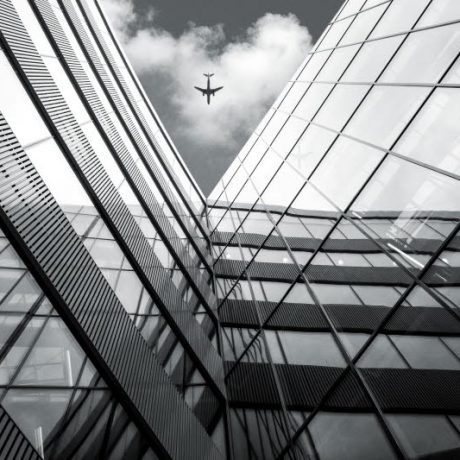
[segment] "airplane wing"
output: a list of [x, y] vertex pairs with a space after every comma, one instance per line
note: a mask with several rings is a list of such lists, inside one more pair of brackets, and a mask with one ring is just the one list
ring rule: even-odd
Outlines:
[[215, 93], [223, 88], [223, 86], [219, 87], [218, 87], [211, 90], [212, 94], [214, 95]]
[[194, 88], [198, 90], [199, 91], [204, 95], [206, 94], [206, 89], [205, 89], [195, 86]]

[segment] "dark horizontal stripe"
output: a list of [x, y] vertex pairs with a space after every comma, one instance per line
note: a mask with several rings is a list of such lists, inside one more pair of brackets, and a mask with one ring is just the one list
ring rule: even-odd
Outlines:
[[[317, 265], [309, 265], [304, 272], [306, 277], [309, 282], [336, 284], [355, 284], [401, 286], [406, 286], [412, 281], [411, 277], [399, 267], [356, 267]], [[273, 280], [290, 282], [295, 280], [300, 272], [297, 266], [293, 264], [274, 263], [262, 262], [254, 262], [246, 269], [247, 262], [223, 259], [221, 259], [215, 266], [216, 275], [223, 278], [236, 278], [240, 276], [245, 280], [248, 274], [252, 280]], [[460, 284], [460, 269], [458, 272], [457, 284]], [[417, 271], [413, 269], [407, 269], [413, 272], [415, 277]]]
[[[230, 243], [230, 246], [237, 246], [239, 242], [242, 246], [247, 247], [259, 248], [264, 243], [264, 248], [271, 249], [286, 249], [286, 245], [281, 237], [272, 235], [264, 242], [266, 235], [250, 233], [238, 233], [238, 238], [232, 238], [234, 234], [230, 232], [215, 232], [212, 236], [213, 243], [216, 245], [225, 245]], [[323, 248], [325, 252], [366, 253], [380, 253], [381, 251], [374, 241], [366, 239], [363, 234], [363, 239], [329, 239], [324, 243]], [[378, 243], [386, 247], [391, 244], [410, 254], [416, 253], [425, 254], [432, 254], [439, 246], [441, 241], [435, 239], [413, 238], [408, 245], [407, 240], [401, 239], [375, 239]], [[315, 238], [293, 237], [284, 237], [292, 250], [309, 251], [314, 251], [321, 243], [323, 239]], [[460, 250], [460, 237], [455, 237], [452, 242], [452, 250]]]
[[[429, 307], [400, 307], [383, 329], [383, 332], [392, 333], [435, 335], [460, 335], [460, 321], [452, 314], [443, 308]], [[356, 332], [372, 332], [379, 326], [389, 311], [388, 307], [380, 306], [340, 305], [326, 304], [324, 307], [335, 327], [341, 331]], [[318, 305], [295, 303], [282, 303], [270, 319], [265, 327], [269, 329], [280, 329], [312, 331], [317, 330], [324, 331], [331, 330]], [[225, 300], [219, 313], [221, 326], [251, 328], [259, 326], [255, 302], [250, 301], [238, 300]], [[263, 322], [277, 306], [276, 302], [257, 301]]]
[[[233, 203], [230, 209], [234, 210], [249, 211], [255, 213], [264, 213], [268, 210], [272, 214], [285, 214], [291, 216], [295, 216], [307, 218], [328, 219], [334, 219], [339, 213], [332, 211], [319, 211], [291, 208], [285, 213], [286, 207], [277, 205], [263, 204], [257, 204]], [[403, 218], [414, 219], [413, 213], [399, 210], [391, 211], [386, 210], [384, 211], [375, 211], [359, 212], [359, 220], [369, 219], [374, 220], [394, 220]], [[460, 212], [456, 211], [448, 211], [436, 210], [428, 211], [421, 211], [417, 213], [417, 219], [422, 220], [430, 219], [428, 220], [456, 221], [460, 220]], [[213, 209], [227, 209], [231, 203], [227, 201], [218, 201], [208, 208], [211, 213]], [[356, 218], [353, 214], [350, 218]]]
[[[369, 368], [360, 370], [383, 411], [401, 412], [460, 413], [460, 371], [407, 369], [374, 369]], [[317, 406], [321, 399], [343, 371], [342, 368], [277, 364], [276, 369], [287, 407], [292, 410], [310, 410]], [[281, 408], [281, 406], [270, 364], [239, 363], [229, 377], [228, 390], [230, 404], [235, 407], [272, 408]], [[330, 410], [372, 410], [372, 405], [362, 390], [354, 374], [349, 371], [326, 402], [324, 408]], [[233, 363], [225, 363], [230, 367]]]

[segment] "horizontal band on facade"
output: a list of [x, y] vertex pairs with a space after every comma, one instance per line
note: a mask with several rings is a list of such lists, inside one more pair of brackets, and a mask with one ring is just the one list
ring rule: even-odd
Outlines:
[[[447, 370], [395, 369], [366, 369], [360, 371], [383, 411], [397, 412], [450, 413], [455, 414], [460, 412], [460, 372]], [[277, 364], [273, 366], [276, 370], [286, 405], [290, 410], [310, 410], [315, 408], [344, 370], [341, 368], [329, 367]], [[235, 367], [228, 380], [229, 402], [234, 407], [245, 407], [271, 409], [280, 409], [281, 405], [271, 365], [263, 363], [241, 363]], [[365, 411], [372, 410], [372, 404], [364, 393], [355, 375], [349, 371], [322, 407], [326, 410]], [[229, 369], [233, 363], [227, 361], [226, 365]]]
[[[402, 286], [407, 285], [413, 280], [408, 274], [398, 267], [353, 267], [321, 265], [310, 265], [304, 272], [308, 281], [313, 283], [352, 284]], [[274, 263], [264, 262], [254, 262], [246, 269], [247, 262], [241, 261], [235, 261], [222, 259], [215, 266], [217, 276], [224, 278], [236, 278], [240, 276], [245, 280], [248, 274], [252, 280], [266, 280], [292, 282], [299, 276], [300, 272], [299, 268], [293, 264]], [[452, 277], [452, 282], [457, 285], [459, 277]], [[418, 270], [409, 268], [408, 270], [416, 276]], [[446, 282], [441, 282], [434, 277], [433, 281], [446, 286]]]
[[[407, 307], [401, 306], [381, 331], [389, 333], [436, 335], [460, 335], [460, 321], [445, 309], [433, 307]], [[378, 327], [389, 312], [389, 308], [384, 306], [338, 305], [326, 304], [324, 308], [333, 324], [339, 331], [354, 332], [372, 332]], [[264, 327], [270, 329], [309, 331], [329, 331], [330, 328], [319, 306], [310, 304], [292, 303], [282, 303]], [[255, 303], [251, 301], [229, 299], [224, 302], [220, 310], [221, 326], [247, 328], [259, 328], [259, 321]], [[266, 320], [278, 303], [258, 301], [257, 303], [262, 321]]]
[[[375, 242], [368, 239], [364, 239], [364, 234], [362, 239], [329, 239], [325, 241], [322, 247], [325, 252], [368, 253], [382, 253], [381, 249], [377, 246], [376, 241], [387, 248], [388, 242], [401, 249], [406, 253], [411, 254], [432, 254], [439, 246], [439, 241], [435, 239], [418, 238], [411, 240], [410, 245], [403, 239], [376, 239]], [[286, 249], [286, 245], [282, 237], [272, 235], [264, 242], [266, 235], [251, 233], [238, 233], [236, 238], [232, 232], [215, 232], [212, 238], [215, 245], [221, 245], [238, 246], [238, 243], [245, 247], [260, 248], [263, 243], [263, 248], [270, 249]], [[313, 251], [317, 249], [321, 243], [323, 239], [315, 238], [291, 237], [285, 237], [290, 249], [302, 251]], [[452, 250], [460, 251], [460, 237], [454, 237], [451, 243]]]

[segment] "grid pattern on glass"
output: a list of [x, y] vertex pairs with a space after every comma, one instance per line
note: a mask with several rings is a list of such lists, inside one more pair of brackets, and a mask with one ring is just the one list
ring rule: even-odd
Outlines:
[[[24, 267], [20, 259], [5, 237], [0, 233], [1, 250], [0, 255], [0, 276], [2, 287], [0, 305], [0, 402], [42, 457], [47, 458], [93, 455], [114, 452], [129, 452], [140, 459], [145, 453], [156, 459], [150, 446], [127, 416], [89, 359], [28, 271]], [[128, 442], [116, 446], [118, 438], [107, 439], [105, 433], [111, 429]], [[73, 442], [77, 434], [80, 442]]]
[[[54, 154], [53, 159], [63, 167], [61, 168], [57, 168], [52, 171], [42, 164], [43, 167], [40, 172], [46, 177], [47, 183], [50, 187], [58, 196], [58, 200], [61, 204], [66, 204], [73, 203], [73, 200], [80, 204], [89, 204], [89, 199], [83, 189], [79, 184], [74, 174], [70, 169], [69, 165], [66, 165], [64, 159], [59, 151], [57, 146], [54, 144], [52, 140], [48, 140], [43, 143], [43, 145], [48, 152], [47, 160], [50, 161], [50, 152], [54, 150]], [[54, 127], [59, 134], [58, 139], [60, 139], [60, 147], [62, 148], [64, 144], [81, 159], [82, 150], [74, 142], [73, 144], [72, 133], [66, 133], [61, 140], [62, 132], [59, 128], [67, 131], [73, 122], [74, 128], [78, 130], [75, 126], [74, 119], [68, 118], [69, 119], [56, 121], [58, 128]], [[32, 151], [37, 148], [37, 144], [29, 148], [27, 153], [35, 159], [34, 164], [36, 165], [44, 160], [44, 156]], [[122, 175], [120, 171], [113, 168], [111, 168], [112, 178], [116, 176], [120, 179]], [[49, 82], [52, 88], [52, 77], [45, 72], [42, 72], [42, 78], [50, 80]], [[72, 104], [72, 100], [67, 100], [69, 89], [64, 90], [63, 100]], [[68, 83], [65, 76], [61, 74], [60, 76], [55, 76], [55, 78], [60, 80], [62, 85], [65, 80], [67, 85]], [[88, 142], [80, 135], [82, 144], [85, 148], [89, 148]], [[136, 245], [142, 244], [143, 240], [138, 234]], [[41, 88], [40, 83], [33, 79], [33, 84], [37, 87]], [[73, 188], [68, 186], [68, 182], [64, 183], [64, 181], [73, 181]], [[127, 195], [132, 197], [132, 191], [126, 188]], [[138, 204], [134, 198], [134, 206], [139, 208]], [[202, 328], [196, 323], [197, 330], [201, 331]], [[84, 174], [82, 175], [86, 178], [82, 181], [88, 180], [88, 176]], [[90, 187], [90, 193], [94, 193], [95, 190]], [[36, 62], [40, 65], [42, 64], [39, 58]], [[96, 188], [103, 184], [96, 185], [93, 183], [94, 188]], [[113, 242], [112, 242], [116, 249], [119, 246]], [[110, 209], [110, 205], [106, 202], [106, 207]], [[105, 186], [110, 183], [105, 179]], [[43, 100], [48, 101], [47, 97], [43, 97]], [[100, 175], [103, 176], [104, 174], [101, 170]], [[120, 190], [123, 188], [124, 184], [122, 183]], [[62, 105], [62, 109], [64, 110], [65, 105]], [[82, 202], [78, 199], [83, 197]], [[135, 232], [132, 234], [135, 239]], [[78, 136], [75, 131], [73, 134]], [[71, 94], [75, 94], [74, 92], [70, 92]], [[74, 117], [78, 117], [75, 113]], [[174, 308], [178, 308], [176, 304]], [[81, 116], [82, 120], [85, 117]], [[91, 177], [92, 172], [89, 176]]]
[[[460, 317], [459, 313], [458, 232], [460, 226], [458, 157], [457, 96], [460, 17], [456, 3], [440, 0], [347, 2], [245, 147], [210, 198], [210, 219], [219, 287], [220, 315], [225, 339], [224, 350], [232, 404], [236, 407], [232, 426], [242, 434], [253, 451], [242, 459], [266, 455], [260, 444], [262, 433], [259, 422], [262, 417], [278, 428], [278, 440], [289, 438], [282, 448], [272, 447], [269, 456], [299, 458], [338, 458], [345, 455], [366, 456], [377, 446], [382, 458], [414, 457], [458, 450], [460, 443], [454, 389], [459, 370]], [[270, 226], [259, 225], [246, 232], [245, 223], [259, 218], [269, 216]], [[448, 375], [455, 376], [443, 389], [434, 389], [429, 382]], [[264, 397], [250, 391], [262, 381], [268, 386]], [[280, 411], [276, 422], [267, 409]], [[433, 402], [444, 393], [447, 403]], [[328, 369], [332, 384], [319, 369]], [[425, 378], [426, 393], [419, 391]], [[426, 396], [432, 403], [422, 405]]]

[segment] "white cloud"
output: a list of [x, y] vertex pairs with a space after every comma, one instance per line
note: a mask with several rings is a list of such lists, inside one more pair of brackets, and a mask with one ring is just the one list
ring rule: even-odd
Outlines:
[[[161, 113], [167, 110], [174, 114], [174, 126], [168, 126], [174, 139], [195, 147], [232, 149], [235, 155], [304, 58], [311, 46], [311, 37], [306, 27], [301, 26], [295, 15], [265, 14], [249, 27], [243, 37], [227, 40], [223, 26], [201, 27], [191, 24], [178, 38], [157, 27], [154, 22], [148, 23], [134, 13], [133, 0], [103, 0], [106, 11], [116, 29], [128, 55], [134, 67], [142, 79], [160, 77], [169, 81], [168, 88], [158, 88], [158, 91], [168, 92], [167, 102], [171, 107], [157, 107]], [[224, 86], [223, 90], [215, 95], [209, 107], [203, 96], [192, 87], [205, 85], [204, 71], [215, 73], [212, 83], [216, 86]]]
[[135, 23], [136, 19], [136, 16], [134, 12], [134, 7], [132, 1], [128, 0], [103, 0], [104, 9], [110, 19], [112, 27], [116, 30], [120, 38], [124, 40], [128, 37], [128, 29], [129, 25]]

